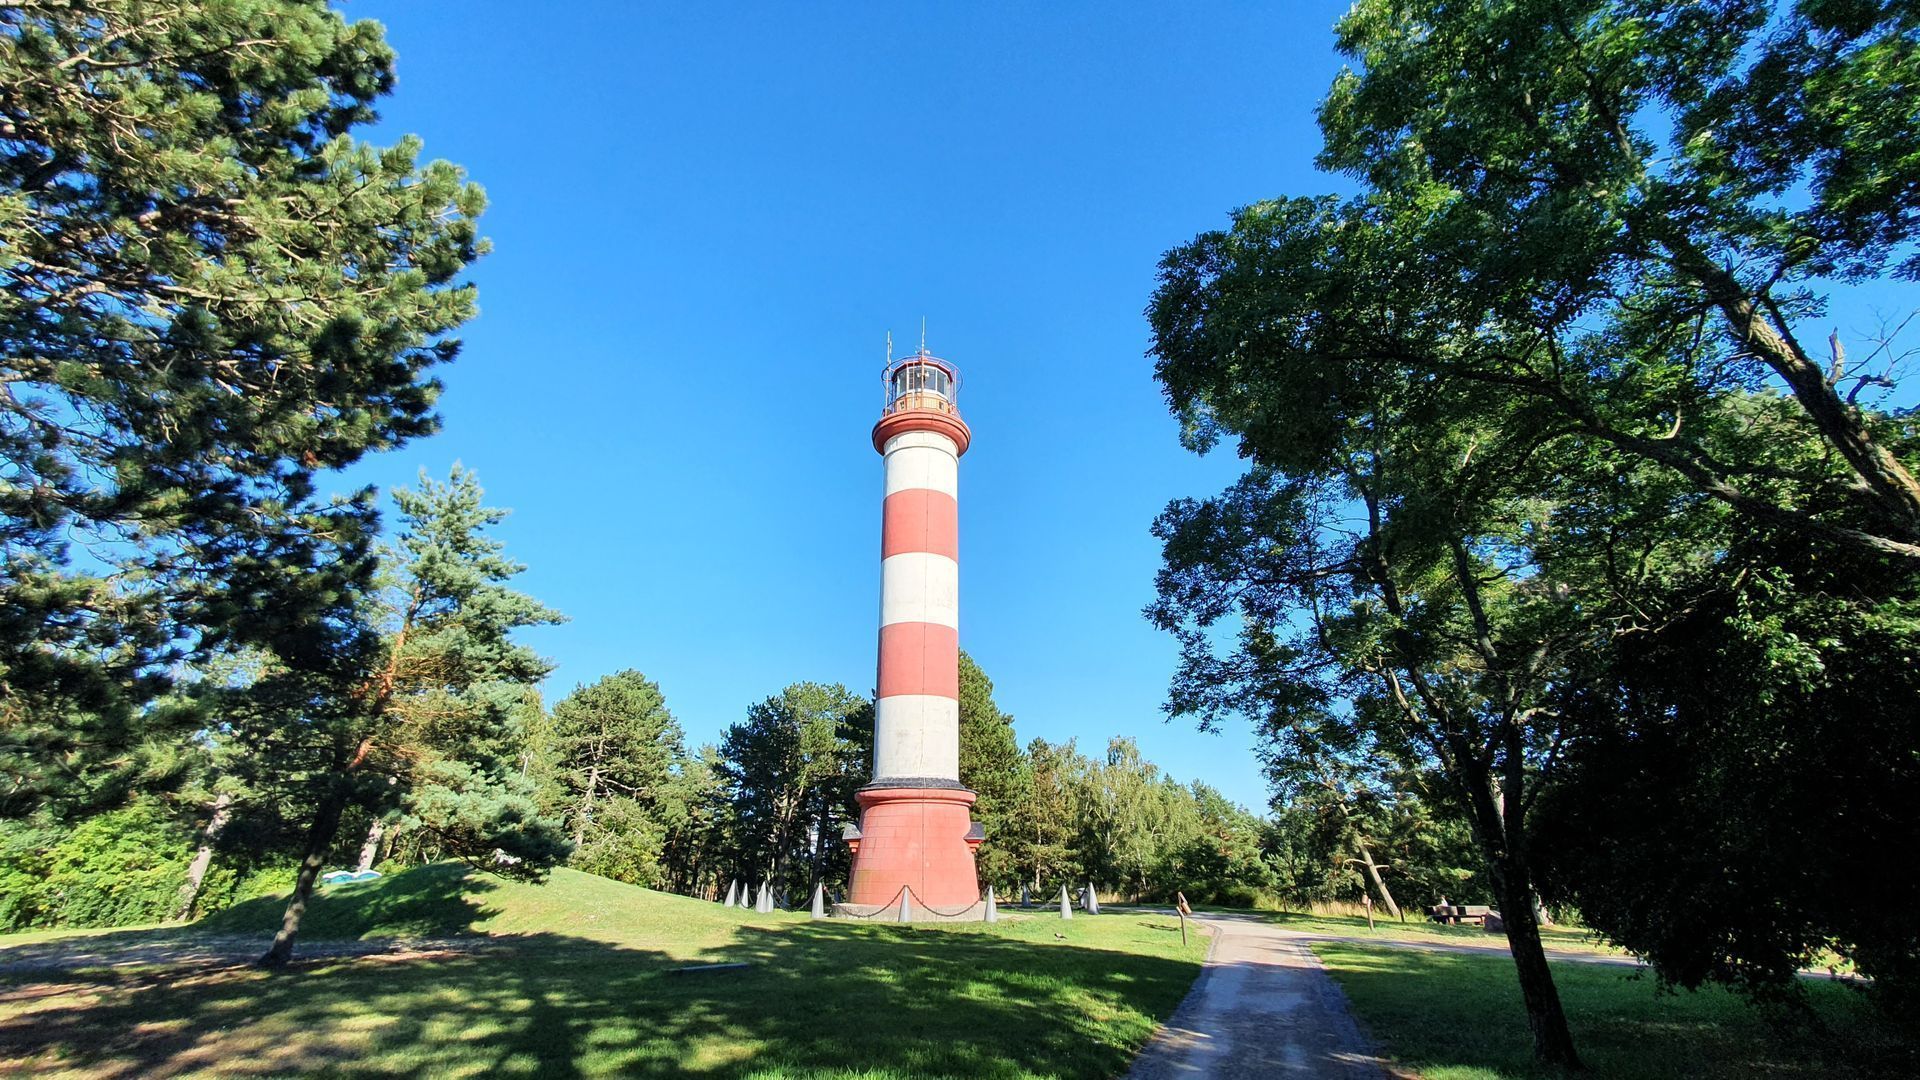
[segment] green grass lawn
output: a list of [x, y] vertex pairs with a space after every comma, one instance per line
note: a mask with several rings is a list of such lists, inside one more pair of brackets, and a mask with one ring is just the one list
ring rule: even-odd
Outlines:
[[[1802, 1014], [1780, 1007], [1760, 1007], [1722, 990], [1661, 992], [1652, 978], [1619, 967], [1556, 962], [1553, 970], [1579, 1051], [1595, 1077], [1635, 1078], [1758, 1077], [1779, 1078], [1920, 1076], [1920, 1045], [1896, 1033], [1861, 991], [1844, 983], [1808, 980], [1808, 1012]], [[1397, 1063], [1427, 1080], [1488, 1080], [1546, 1075], [1533, 1068], [1525, 1020], [1511, 959], [1317, 942], [1313, 947], [1344, 990], [1356, 1014]]]
[[[1195, 978], [1205, 940], [1182, 947], [1173, 921], [1150, 915], [1009, 918], [999, 924], [904, 927], [764, 915], [647, 891], [563, 869], [544, 886], [524, 885], [436, 865], [371, 883], [327, 889], [308, 913], [308, 939], [470, 936], [473, 947], [425, 954], [313, 960], [272, 975], [243, 966], [0, 975], [0, 1069], [70, 1076], [323, 1074], [340, 1076], [625, 1075], [760, 1077], [1102, 1077], [1117, 1074]], [[189, 928], [86, 936], [85, 946], [260, 932], [277, 922], [278, 902], [257, 900]], [[674, 975], [676, 965], [747, 961], [747, 970]], [[15, 938], [0, 937], [0, 966], [5, 964]]]

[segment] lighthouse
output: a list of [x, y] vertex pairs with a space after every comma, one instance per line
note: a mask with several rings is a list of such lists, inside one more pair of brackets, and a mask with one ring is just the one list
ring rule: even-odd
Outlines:
[[871, 441], [884, 460], [885, 490], [882, 518], [881, 593], [872, 780], [856, 793], [861, 821], [845, 830], [853, 855], [848, 906], [859, 914], [908, 912], [910, 918], [961, 918], [980, 901], [974, 854], [985, 833], [970, 817], [975, 795], [959, 777], [958, 596], [958, 464], [972, 436], [957, 407], [959, 373], [953, 365], [928, 353], [923, 343], [917, 354], [889, 361], [884, 370], [884, 407]]

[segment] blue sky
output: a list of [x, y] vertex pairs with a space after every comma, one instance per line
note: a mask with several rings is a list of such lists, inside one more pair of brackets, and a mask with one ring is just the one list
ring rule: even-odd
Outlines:
[[867, 440], [878, 410], [885, 333], [911, 348], [924, 315], [931, 348], [959, 365], [975, 444], [962, 463], [962, 643], [989, 672], [1021, 738], [1074, 739], [1092, 753], [1120, 733], [1180, 779], [1202, 778], [1254, 808], [1266, 795], [1247, 729], [1205, 736], [1159, 712], [1175, 650], [1142, 619], [1159, 553], [1147, 527], [1170, 497], [1213, 493], [1239, 471], [1230, 452], [1199, 459], [1182, 450], [1151, 373], [1144, 316], [1158, 255], [1257, 198], [1347, 190], [1346, 182], [1314, 172], [1314, 109], [1338, 68], [1330, 27], [1345, 3], [1201, 4], [1159, 9], [1112, 4], [566, 5], [564, 17], [529, 17], [526, 4], [353, 0], [344, 11], [387, 24], [400, 79], [373, 139], [419, 133], [430, 155], [462, 163], [492, 199], [483, 226], [496, 251], [475, 268], [483, 308], [446, 380], [443, 433], [358, 466], [345, 480], [388, 487], [463, 460], [511, 516], [503, 531], [529, 591], [573, 618], [529, 639], [557, 662], [548, 697], [626, 666], [655, 677], [693, 741], [712, 740], [754, 702], [801, 678], [872, 688], [878, 599], [881, 462]]
[[1173, 645], [1141, 619], [1159, 554], [1147, 527], [1169, 498], [1214, 492], [1238, 471], [1230, 453], [1202, 460], [1182, 450], [1151, 374], [1144, 317], [1158, 255], [1260, 196], [1333, 187], [1310, 167], [1319, 143], [1311, 112], [1338, 68], [1329, 31], [1342, 3], [1198, 6], [1173, 14], [1101, 5], [571, 5], [565, 18], [528, 18], [524, 5], [353, 0], [345, 13], [386, 23], [400, 78], [373, 139], [419, 133], [429, 154], [462, 163], [490, 194], [484, 229], [496, 248], [475, 270], [483, 308], [446, 380], [443, 433], [360, 465], [345, 479], [390, 486], [463, 460], [512, 516], [502, 530], [528, 590], [573, 619], [528, 639], [557, 662], [548, 697], [629, 665], [658, 680], [692, 740], [712, 740], [753, 702], [800, 678], [873, 687], [882, 471], [867, 435], [878, 413], [885, 333], [911, 347], [925, 316], [930, 348], [960, 365], [974, 444], [962, 463], [962, 643], [989, 672], [1021, 738], [1075, 739], [1092, 752], [1122, 733], [1180, 779], [1203, 778], [1254, 808], [1266, 799], [1248, 730], [1206, 736], [1161, 714]]

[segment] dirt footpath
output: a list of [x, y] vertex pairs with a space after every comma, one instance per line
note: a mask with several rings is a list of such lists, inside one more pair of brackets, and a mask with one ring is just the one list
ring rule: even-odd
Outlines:
[[1215, 935], [1206, 965], [1191, 992], [1133, 1064], [1128, 1080], [1245, 1080], [1257, 1077], [1379, 1079], [1388, 1075], [1375, 1048], [1353, 1020], [1343, 994], [1308, 947], [1308, 937], [1281, 929], [1255, 916], [1215, 914], [1194, 919]]

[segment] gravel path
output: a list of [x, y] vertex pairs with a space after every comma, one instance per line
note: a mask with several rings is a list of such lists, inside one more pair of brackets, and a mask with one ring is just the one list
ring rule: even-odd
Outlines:
[[[1333, 935], [1290, 931], [1282, 931], [1296, 940], [1307, 943], [1318, 942], [1345, 943], [1373, 947], [1409, 949], [1467, 955], [1489, 955], [1508, 957], [1512, 955], [1504, 937], [1496, 937], [1482, 944], [1459, 942], [1443, 942], [1370, 936]], [[1545, 955], [1554, 962], [1590, 963], [1632, 967], [1643, 966], [1641, 961], [1631, 956], [1545, 948]]]
[[1311, 951], [1306, 936], [1286, 931], [1257, 917], [1215, 914], [1193, 920], [1212, 929], [1213, 939], [1206, 964], [1193, 989], [1136, 1060], [1128, 1080], [1236, 1080], [1258, 1077], [1327, 1078], [1354, 1080], [1387, 1076], [1374, 1047], [1354, 1021], [1340, 990]]

